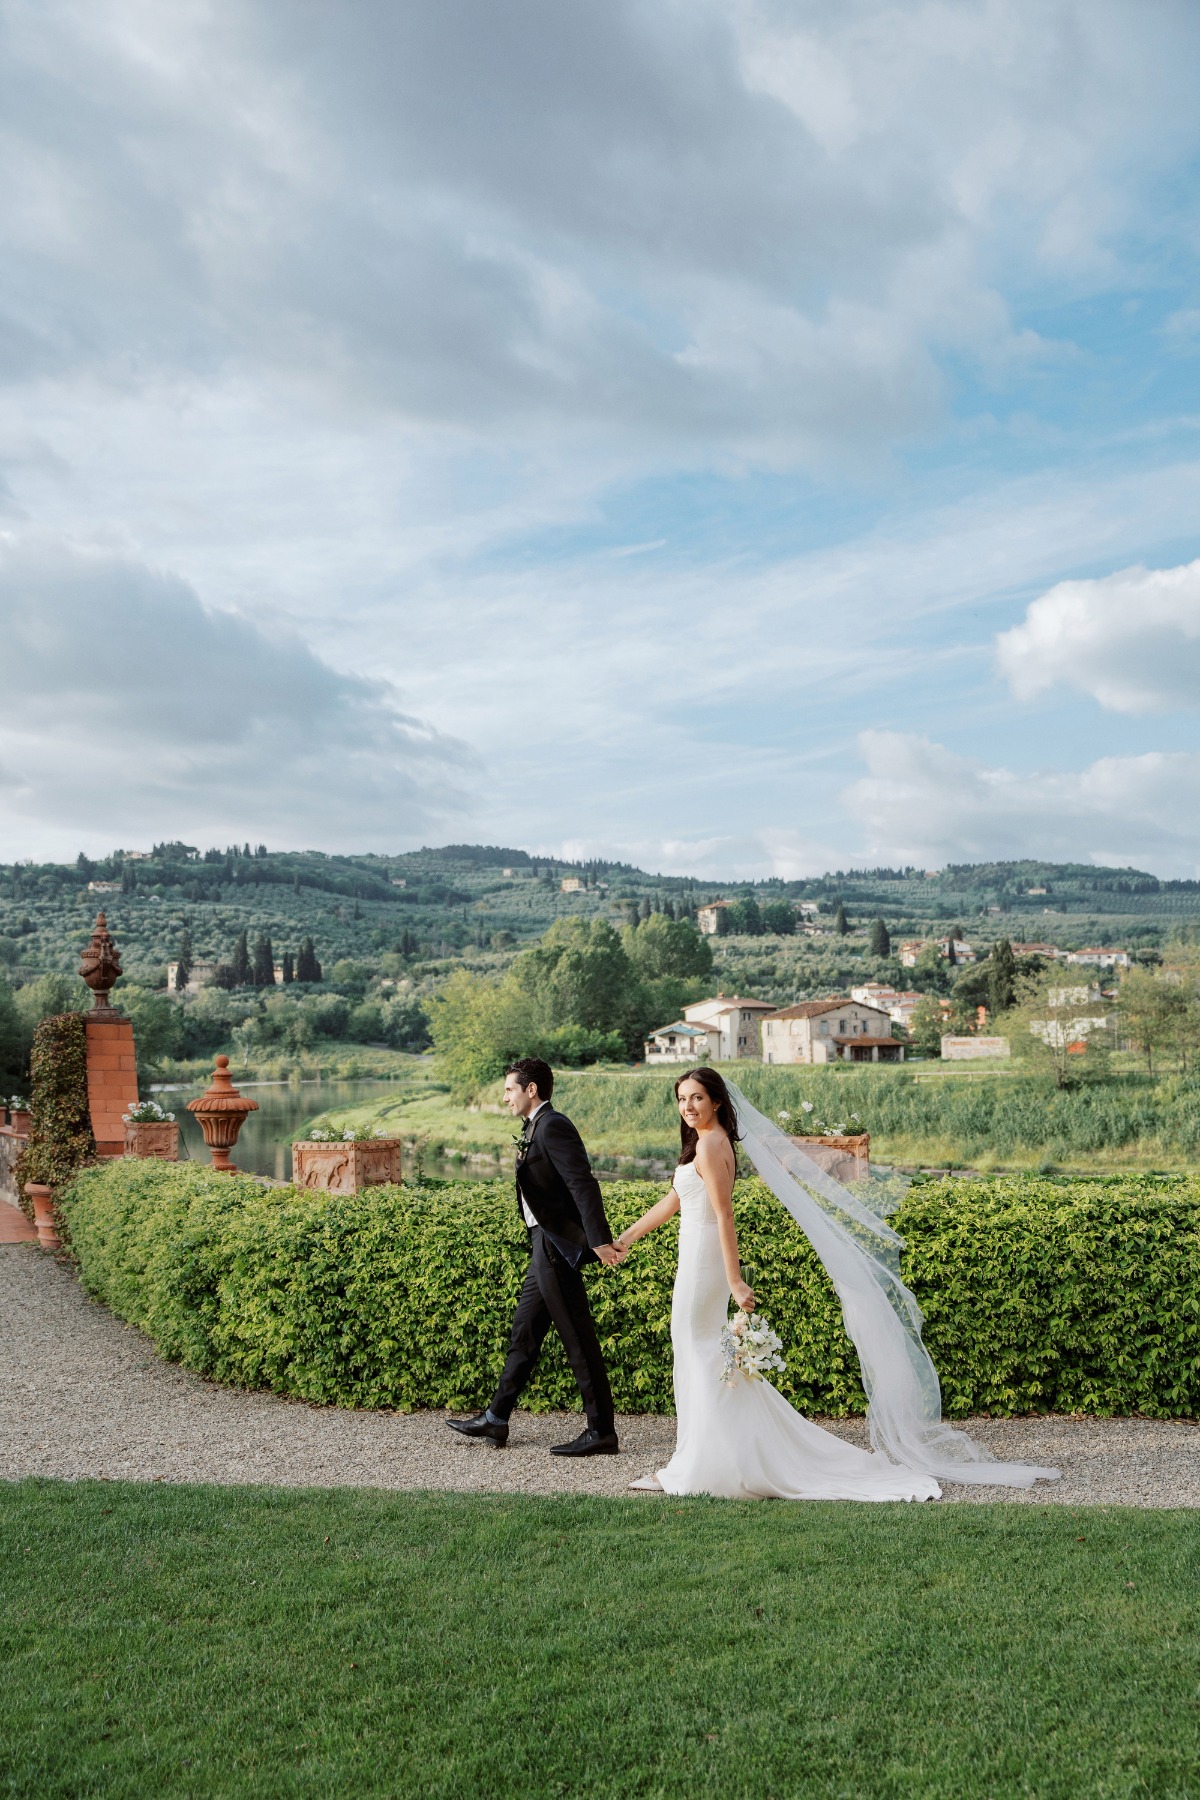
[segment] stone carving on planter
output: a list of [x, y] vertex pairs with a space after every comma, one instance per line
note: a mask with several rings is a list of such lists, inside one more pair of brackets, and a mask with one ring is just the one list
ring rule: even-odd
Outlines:
[[402, 1177], [401, 1161], [402, 1143], [397, 1137], [364, 1140], [296, 1141], [292, 1144], [293, 1185], [300, 1188], [350, 1194], [372, 1185], [399, 1184]]
[[94, 1014], [115, 1015], [115, 1009], [110, 1005], [109, 994], [122, 973], [119, 954], [107, 928], [106, 913], [100, 910], [88, 944], [81, 955], [79, 974], [92, 991], [94, 998]]
[[258, 1110], [258, 1103], [246, 1098], [234, 1087], [228, 1072], [229, 1057], [217, 1054], [211, 1086], [203, 1095], [187, 1103], [187, 1108], [199, 1121], [206, 1146], [212, 1151], [212, 1168], [219, 1172], [236, 1172], [236, 1167], [230, 1160], [229, 1152], [235, 1144], [245, 1117], [251, 1112]]
[[130, 1122], [126, 1124], [124, 1154], [128, 1157], [153, 1158], [175, 1161], [179, 1160], [179, 1124], [174, 1121], [154, 1121], [150, 1122]]
[[801, 1149], [824, 1171], [843, 1184], [865, 1179], [870, 1175], [869, 1145], [870, 1133], [855, 1134], [799, 1135], [792, 1136], [791, 1141]]

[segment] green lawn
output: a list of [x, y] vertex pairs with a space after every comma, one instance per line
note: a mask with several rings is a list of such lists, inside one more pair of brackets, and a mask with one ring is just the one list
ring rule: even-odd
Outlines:
[[1018, 1506], [873, 1507], [556, 1499], [27, 1482], [6, 1487], [0, 1521], [3, 1680], [0, 1791], [11, 1796], [525, 1796], [868, 1796], [1200, 1796], [1200, 1518], [1195, 1514]]

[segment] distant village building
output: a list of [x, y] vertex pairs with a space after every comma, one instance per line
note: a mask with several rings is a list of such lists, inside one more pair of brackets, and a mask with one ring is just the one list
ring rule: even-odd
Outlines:
[[682, 1063], [692, 1065], [711, 1059], [713, 1055], [709, 1032], [704, 1026], [677, 1021], [652, 1033], [643, 1045], [646, 1063]]
[[[216, 965], [212, 962], [193, 962], [184, 992], [191, 994], [197, 993], [206, 985], [213, 975]], [[172, 993], [178, 992], [176, 982], [178, 971], [178, 961], [170, 961], [167, 965], [167, 988]], [[277, 981], [281, 979], [281, 968], [279, 964], [280, 972], [276, 977]]]
[[117, 881], [99, 880], [90, 880], [87, 885], [89, 892], [104, 893], [121, 892], [121, 883]]
[[698, 908], [696, 915], [697, 927], [702, 935], [720, 935], [726, 930], [726, 919], [729, 903], [724, 900], [716, 900]]
[[576, 893], [585, 891], [585, 882], [580, 878], [575, 876], [563, 877], [560, 883], [560, 892], [565, 893]]
[[821, 1064], [839, 1061], [903, 1061], [904, 1046], [891, 1035], [889, 1016], [882, 1008], [851, 999], [837, 997], [800, 1003], [774, 1012], [762, 1025], [763, 1061], [775, 1064]]
[[[927, 946], [927, 940], [908, 940], [899, 946], [899, 959], [903, 967], [914, 967]], [[977, 960], [976, 953], [970, 944], [961, 939], [954, 938], [954, 955], [956, 963], [972, 963]], [[950, 939], [948, 937], [932, 941], [936, 944], [939, 955], [944, 959], [949, 959]]]
[[1048, 892], [1048, 888], [1043, 885], [1029, 887], [1025, 890], [1026, 896], [1045, 896]]
[[762, 1052], [760, 1024], [763, 1017], [774, 1013], [775, 1009], [770, 1003], [734, 996], [719, 995], [715, 998], [692, 1003], [684, 1008], [684, 1019], [688, 1024], [702, 1026], [708, 1034], [714, 1060], [759, 1059]]
[[1063, 953], [1058, 946], [1044, 942], [1027, 943], [1023, 942], [1012, 942], [1011, 947], [1016, 955], [1026, 957], [1036, 956], [1050, 960], [1057, 960]]
[[851, 988], [851, 998], [862, 1003], [885, 1011], [891, 1020], [909, 1028], [916, 1011], [923, 997], [919, 992], [911, 990], [899, 990], [881, 983], [865, 983]]
[[398, 888], [406, 888], [407, 884], [406, 878], [392, 877], [390, 880], [390, 884]]
[[1007, 1057], [1011, 1055], [1011, 1044], [1008, 1038], [996, 1036], [963, 1036], [943, 1035], [940, 1039], [942, 1060], [971, 1060], [995, 1057]]
[[1122, 949], [1105, 947], [1090, 947], [1066, 953], [1062, 959], [1066, 964], [1107, 968], [1119, 967], [1125, 968], [1130, 966], [1131, 959], [1129, 953]]

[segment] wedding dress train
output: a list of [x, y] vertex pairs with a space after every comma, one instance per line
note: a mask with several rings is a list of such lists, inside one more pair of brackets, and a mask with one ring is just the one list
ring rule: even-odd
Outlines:
[[673, 1183], [680, 1200], [679, 1260], [671, 1310], [678, 1445], [668, 1465], [657, 1474], [658, 1486], [672, 1494], [706, 1494], [724, 1497], [888, 1501], [938, 1499], [941, 1490], [934, 1476], [897, 1465], [883, 1454], [848, 1444], [800, 1415], [768, 1381], [735, 1376], [731, 1385], [722, 1384], [721, 1332], [728, 1319], [730, 1298], [716, 1215], [694, 1163], [677, 1167]]

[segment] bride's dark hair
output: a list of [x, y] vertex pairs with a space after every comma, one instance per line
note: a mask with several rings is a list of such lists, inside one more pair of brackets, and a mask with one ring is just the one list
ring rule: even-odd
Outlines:
[[[675, 1083], [675, 1096], [678, 1101], [679, 1089], [686, 1080], [694, 1080], [703, 1088], [715, 1105], [717, 1122], [726, 1133], [731, 1143], [736, 1144], [740, 1137], [735, 1109], [722, 1075], [709, 1067], [701, 1066], [690, 1070], [680, 1076]], [[681, 1163], [686, 1164], [694, 1160], [698, 1142], [698, 1133], [681, 1118], [680, 1122], [681, 1142]]]

